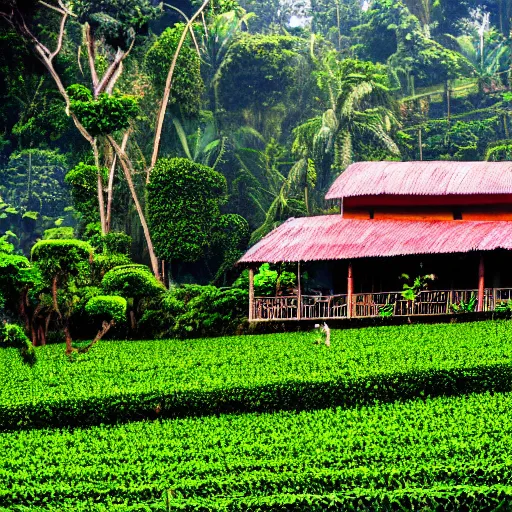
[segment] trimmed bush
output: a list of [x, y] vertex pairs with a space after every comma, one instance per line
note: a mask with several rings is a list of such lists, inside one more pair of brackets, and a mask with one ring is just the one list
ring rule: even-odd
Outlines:
[[126, 321], [127, 303], [123, 297], [115, 296], [108, 296], [100, 295], [89, 299], [85, 307], [86, 313], [91, 316], [99, 317], [103, 320], [109, 321], [112, 320], [116, 323], [122, 323]]
[[43, 240], [36, 243], [31, 250], [32, 261], [37, 263], [44, 275], [48, 277], [63, 274], [75, 275], [88, 266], [93, 257], [93, 248], [86, 242], [78, 240], [58, 240]]
[[92, 273], [92, 279], [94, 283], [100, 283], [107, 272], [117, 267], [131, 265], [132, 263], [129, 257], [124, 254], [117, 253], [113, 254], [107, 253], [109, 254], [95, 254], [93, 260], [91, 267]]
[[147, 297], [157, 296], [165, 291], [165, 287], [157, 280], [147, 266], [134, 264], [118, 266], [107, 272], [103, 278], [101, 285], [105, 292], [112, 295], [118, 295], [127, 299], [131, 298], [138, 300]]
[[148, 193], [148, 218], [156, 253], [159, 257], [168, 261], [174, 260], [193, 262], [204, 256], [205, 249], [211, 241], [210, 236], [216, 221], [220, 216], [220, 205], [225, 201], [227, 194], [227, 186], [225, 177], [213, 169], [184, 158], [158, 159], [151, 175], [151, 180], [147, 187]]

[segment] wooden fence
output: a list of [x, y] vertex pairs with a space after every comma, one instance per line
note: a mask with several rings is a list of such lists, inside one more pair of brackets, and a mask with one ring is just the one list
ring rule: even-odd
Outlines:
[[[268, 297], [255, 297], [252, 305], [253, 309], [253, 321], [298, 320], [318, 320], [377, 317], [382, 316], [429, 316], [476, 311], [478, 290], [473, 290], [428, 290], [420, 292], [414, 301], [406, 300], [400, 292], [361, 293], [353, 294], [350, 302], [347, 294], [329, 295], [315, 295]], [[486, 288], [484, 291], [483, 312], [494, 311], [497, 305], [512, 303], [512, 288]]]

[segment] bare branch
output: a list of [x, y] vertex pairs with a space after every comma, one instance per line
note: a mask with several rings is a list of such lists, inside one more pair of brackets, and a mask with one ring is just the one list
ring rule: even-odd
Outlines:
[[60, 52], [62, 48], [63, 40], [65, 29], [66, 22], [68, 17], [68, 13], [63, 13], [63, 16], [60, 25], [59, 33], [57, 43], [56, 49], [51, 53], [49, 57], [50, 61], [52, 61]]
[[94, 138], [92, 145], [94, 156], [95, 165], [97, 170], [97, 191], [99, 210], [100, 216], [100, 220], [102, 235], [106, 235], [106, 227], [105, 210], [103, 192], [104, 190], [99, 158], [99, 152], [96, 138]]
[[205, 32], [206, 37], [208, 37], [208, 28], [206, 22], [205, 15], [204, 17], [204, 12], [201, 12], [202, 21]]
[[130, 53], [133, 47], [135, 42], [135, 37], [131, 43], [127, 51], [124, 53], [120, 62], [116, 69], [106, 84], [105, 91], [110, 94], [112, 93], [114, 87], [122, 73], [123, 69], [123, 62]]
[[99, 341], [103, 338], [105, 334], [109, 331], [111, 327], [115, 325], [115, 321], [111, 320], [110, 322], [103, 321], [102, 327], [98, 332], [95, 337], [88, 345], [77, 350], [79, 354], [86, 353]]
[[[109, 177], [107, 192], [107, 199], [106, 222], [106, 229], [107, 233], [110, 232], [112, 221], [112, 210], [113, 194], [115, 173], [117, 162], [117, 154], [114, 155], [110, 170]], [[121, 150], [125, 153], [129, 137], [132, 131], [131, 126], [125, 133], [122, 140], [121, 146]]]
[[57, 12], [63, 15], [68, 14], [69, 14], [67, 11], [60, 8], [47, 3], [45, 1], [41, 0], [39, 0], [39, 3], [44, 6]]
[[79, 44], [77, 54], [77, 63], [80, 71], [83, 77], [84, 74], [81, 62], [81, 47]]
[[94, 97], [96, 98], [105, 89], [116, 70], [119, 65], [122, 61], [124, 53], [120, 48], [118, 48], [114, 60], [106, 71], [102, 78], [100, 83], [94, 88]]
[[85, 25], [85, 37], [88, 56], [88, 59], [91, 76], [93, 88], [94, 91], [97, 87], [99, 82], [97, 73], [95, 65], [95, 43], [93, 35], [92, 35], [90, 26], [87, 22]]
[[122, 70], [122, 63], [124, 59], [128, 56], [131, 51], [133, 47], [135, 42], [135, 38], [133, 38], [131, 42], [130, 46], [126, 52], [118, 48], [116, 55], [113, 62], [112, 62], [94, 91], [94, 97], [96, 97], [101, 93], [107, 91], [112, 91], [115, 84], [121, 74]]
[[58, 0], [59, 7], [68, 14], [68, 15], [76, 18], [78, 16], [75, 14], [70, 10], [69, 10], [62, 0]]
[[162, 101], [160, 105], [158, 114], [151, 162], [146, 174], [146, 183], [149, 183], [151, 171], [156, 163], [158, 156], [165, 115], [169, 99], [172, 86], [172, 81], [178, 58], [186, 38], [187, 34], [195, 20], [201, 15], [208, 4], [210, 0], [205, 0], [201, 6], [190, 19], [184, 29], [171, 63], [164, 90]]
[[[190, 21], [186, 14], [181, 10], [176, 7], [166, 3], [162, 4], [171, 9], [176, 11], [184, 18], [188, 25]], [[193, 29], [191, 23], [189, 33], [190, 33], [194, 43], [198, 56], [201, 57], [200, 49]]]

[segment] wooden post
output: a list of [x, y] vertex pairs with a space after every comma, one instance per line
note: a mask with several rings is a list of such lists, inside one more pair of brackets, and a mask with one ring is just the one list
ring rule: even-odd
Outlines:
[[419, 149], [420, 161], [423, 161], [423, 157], [422, 138], [422, 128], [420, 128], [419, 131], [418, 135]]
[[482, 254], [480, 258], [479, 269], [479, 273], [478, 296], [478, 307], [477, 311], [480, 312], [484, 311], [484, 305], [485, 283], [485, 271], [484, 258]]
[[353, 270], [352, 263], [353, 262], [349, 261], [348, 266], [347, 290], [347, 318], [352, 318], [352, 310], [353, 292], [354, 288], [353, 287]]
[[301, 282], [301, 267], [300, 260], [297, 264], [297, 296], [298, 294], [297, 301], [297, 320], [301, 320], [302, 316], [302, 303]]
[[249, 320], [250, 322], [254, 320], [254, 270], [251, 266], [251, 268], [249, 268]]

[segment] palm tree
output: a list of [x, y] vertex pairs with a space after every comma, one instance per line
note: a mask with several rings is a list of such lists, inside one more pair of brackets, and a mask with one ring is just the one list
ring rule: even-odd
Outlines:
[[[323, 153], [332, 163], [331, 169], [336, 173], [342, 172], [354, 159], [355, 145], [360, 142], [370, 141], [383, 147], [393, 155], [399, 156], [400, 152], [390, 135], [391, 129], [399, 124], [394, 113], [394, 103], [387, 84], [388, 79], [383, 67], [370, 63], [347, 59], [339, 63], [334, 54], [329, 54], [322, 64], [323, 69], [319, 75], [319, 86], [324, 92], [327, 99], [327, 107], [321, 117], [321, 127], [315, 134], [311, 145], [315, 153], [312, 157]], [[332, 180], [332, 175], [320, 177], [319, 185], [325, 188]]]
[[509, 59], [511, 52], [510, 48], [505, 41], [500, 41], [486, 44], [484, 37], [475, 38], [469, 35], [464, 35], [456, 37], [447, 35], [455, 40], [459, 48], [459, 52], [467, 59], [473, 68], [474, 75], [476, 76], [479, 94], [483, 94], [486, 88], [490, 89], [494, 87], [498, 86], [502, 83], [500, 75], [507, 72]]

